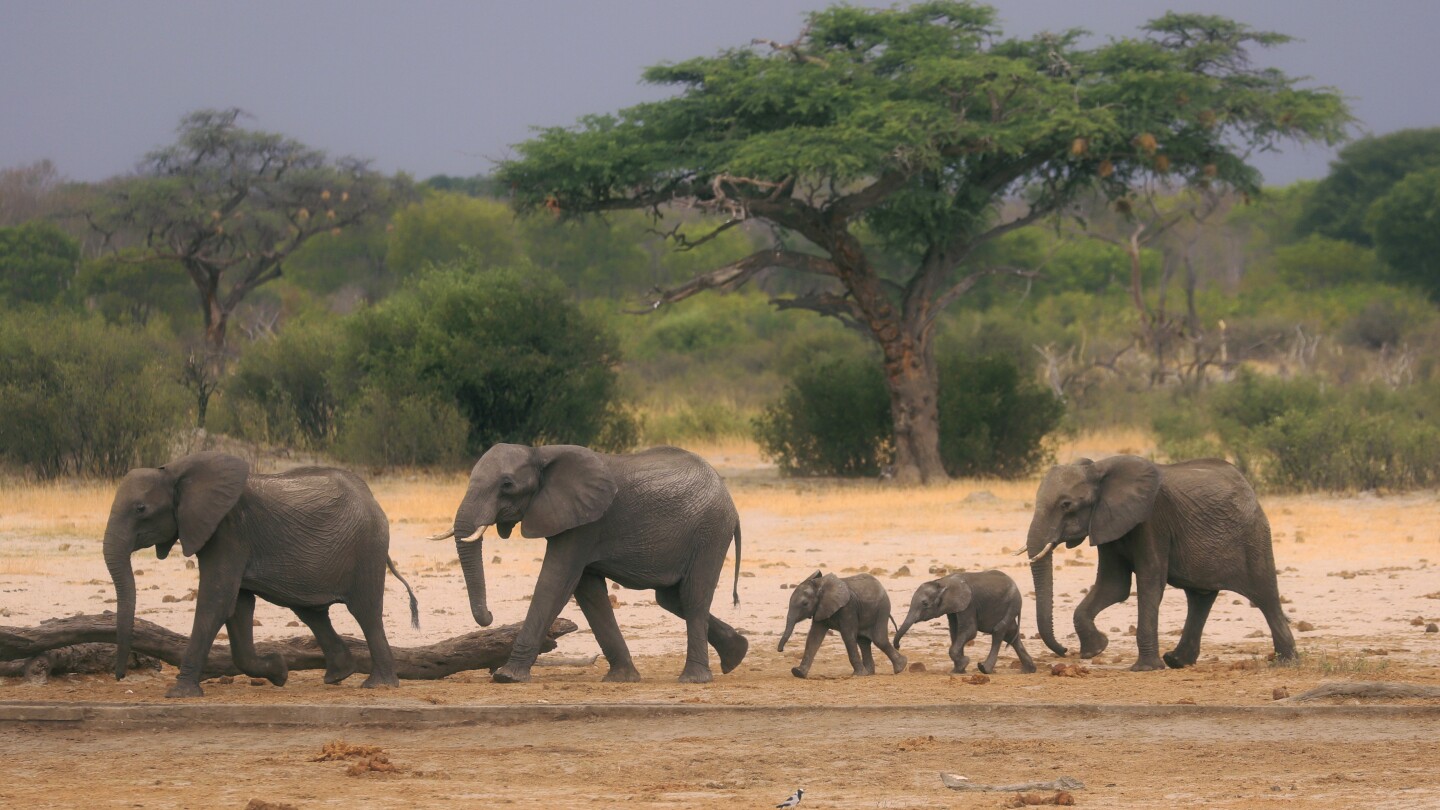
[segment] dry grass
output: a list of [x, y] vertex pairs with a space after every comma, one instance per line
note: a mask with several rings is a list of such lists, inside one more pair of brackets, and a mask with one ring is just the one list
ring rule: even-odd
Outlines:
[[98, 538], [102, 534], [114, 494], [114, 485], [109, 482], [50, 482], [38, 484], [12, 481], [0, 481], [0, 502], [4, 505], [0, 517], [0, 528], [25, 533], [44, 535], [93, 535]]

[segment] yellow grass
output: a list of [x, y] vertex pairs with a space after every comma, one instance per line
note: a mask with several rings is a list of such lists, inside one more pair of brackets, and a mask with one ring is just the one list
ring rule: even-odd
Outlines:
[[0, 480], [0, 528], [23, 533], [93, 535], [98, 539], [103, 532], [114, 493], [113, 483], [105, 482], [51, 482], [38, 484]]

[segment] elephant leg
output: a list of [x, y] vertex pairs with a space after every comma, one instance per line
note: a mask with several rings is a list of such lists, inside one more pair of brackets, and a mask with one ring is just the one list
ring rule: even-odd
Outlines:
[[201, 550], [199, 558], [201, 573], [191, 634], [182, 657], [180, 669], [175, 682], [166, 692], [166, 697], [175, 698], [203, 696], [199, 683], [216, 635], [234, 611], [244, 566], [243, 554], [226, 546], [212, 543]]
[[822, 624], [812, 621], [811, 625], [807, 634], [805, 648], [800, 665], [792, 668], [792, 675], [798, 678], [807, 678], [817, 652], [830, 629]]
[[1175, 648], [1165, 654], [1161, 657], [1170, 668], [1180, 668], [1194, 664], [1198, 658], [1203, 629], [1218, 592], [1189, 589], [1185, 589], [1188, 604], [1186, 620], [1181, 637]]
[[265, 678], [276, 686], [284, 686], [288, 677], [288, 666], [283, 656], [277, 653], [262, 657], [255, 649], [253, 635], [253, 618], [255, 603], [255, 593], [241, 589], [237, 596], [235, 608], [226, 624], [228, 632], [232, 659], [238, 669], [244, 674], [253, 678]]
[[1256, 595], [1244, 594], [1258, 606], [1265, 618], [1270, 630], [1277, 661], [1284, 662], [1294, 661], [1296, 657], [1295, 642], [1290, 628], [1288, 619], [1284, 614], [1277, 587], [1272, 584], [1266, 584]]
[[637, 682], [641, 680], [619, 627], [607, 592], [604, 578], [596, 574], [586, 573], [581, 576], [575, 591], [575, 598], [587, 620], [610, 668], [602, 680], [608, 682]]
[[1003, 639], [1006, 631], [1003, 624], [991, 630], [991, 646], [990, 651], [987, 657], [984, 661], [977, 664], [977, 668], [984, 674], [992, 674], [995, 670], [996, 664], [998, 657], [999, 651], [1003, 643]]
[[683, 614], [687, 627], [687, 650], [686, 661], [678, 680], [682, 683], [707, 683], [713, 681], [709, 657], [709, 608], [714, 589], [713, 583], [706, 587], [692, 577], [683, 581], [678, 588]]
[[1018, 616], [1016, 617], [1008, 634], [1006, 641], [1016, 653], [1022, 668], [1022, 672], [1029, 674], [1038, 671], [1035, 662], [1023, 646], [1022, 635], [1019, 626]]
[[539, 653], [544, 634], [558, 616], [578, 585], [585, 565], [573, 558], [577, 553], [564, 544], [549, 540], [546, 553], [526, 617], [517, 635], [508, 662], [494, 672], [492, 679], [500, 684], [530, 681], [532, 665]]
[[291, 609], [311, 631], [323, 651], [326, 662], [326, 669], [323, 680], [328, 684], [338, 684], [357, 671], [354, 658], [348, 647], [335, 630], [329, 616], [328, 607], [295, 607]]
[[[382, 598], [371, 597], [368, 593], [347, 599], [346, 607], [360, 626], [365, 637], [371, 659], [370, 673], [361, 688], [398, 687], [399, 683], [395, 662], [384, 628]], [[383, 589], [384, 568], [380, 568], [379, 588]]]
[[968, 615], [950, 614], [950, 621], [953, 621], [953, 629], [950, 635], [950, 660], [955, 663], [955, 672], [965, 672], [965, 667], [971, 666], [971, 660], [965, 653], [965, 646], [975, 638], [975, 617]]
[[[873, 642], [890, 661], [892, 665], [894, 674], [898, 674], [905, 670], [908, 664], [908, 659], [899, 653], [892, 643], [882, 626], [880, 634], [874, 637]], [[871, 664], [871, 673], [875, 672]]]
[[1090, 590], [1077, 606], [1074, 613], [1074, 624], [1081, 643], [1080, 657], [1086, 659], [1096, 657], [1108, 647], [1109, 638], [1095, 626], [1095, 618], [1101, 612], [1111, 606], [1129, 598], [1131, 589], [1131, 571], [1106, 547], [1102, 547], [1099, 556], [1099, 563], [1096, 579]]
[[1138, 598], [1137, 637], [1138, 657], [1130, 671], [1149, 671], [1166, 669], [1165, 663], [1160, 657], [1158, 651], [1158, 615], [1166, 584], [1163, 569], [1157, 572], [1142, 570], [1136, 572], [1136, 589]]
[[872, 649], [872, 642], [870, 638], [860, 637], [857, 641], [861, 655], [864, 674], [869, 675], [875, 675], [875, 670]]
[[[715, 649], [720, 658], [722, 672], [727, 674], [735, 669], [744, 659], [748, 651], [749, 641], [731, 626], [712, 614], [709, 614], [706, 638], [711, 647]], [[678, 588], [656, 588], [655, 593], [657, 602], [662, 608], [683, 619], [685, 616]]]
[[852, 628], [842, 627], [838, 629], [846, 650], [847, 657], [852, 667], [852, 676], [863, 676], [867, 675], [861, 654], [856, 631]]

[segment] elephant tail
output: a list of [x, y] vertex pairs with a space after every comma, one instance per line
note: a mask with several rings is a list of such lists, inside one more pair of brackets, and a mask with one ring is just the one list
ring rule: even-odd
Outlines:
[[738, 594], [738, 581], [740, 577], [741, 547], [741, 529], [738, 519], [737, 521], [734, 533], [734, 538], [736, 554], [734, 581], [732, 588], [733, 605], [738, 606], [740, 602]]
[[892, 626], [898, 634], [899, 629], [894, 619], [892, 614], [892, 616], [887, 616]]
[[406, 589], [409, 596], [412, 628], [419, 629], [420, 625], [419, 620], [418, 601], [410, 585], [399, 572], [393, 560], [387, 557], [387, 567], [391, 573], [397, 578]]

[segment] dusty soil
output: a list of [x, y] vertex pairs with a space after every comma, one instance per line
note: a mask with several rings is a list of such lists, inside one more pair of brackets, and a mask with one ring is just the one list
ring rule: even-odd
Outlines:
[[[930, 704], [1017, 704], [1268, 705], [1279, 688], [1296, 693], [1327, 679], [1393, 680], [1440, 684], [1440, 635], [1423, 631], [1440, 617], [1440, 513], [1435, 492], [1379, 497], [1267, 497], [1262, 500], [1274, 527], [1281, 588], [1294, 621], [1303, 661], [1296, 667], [1272, 667], [1263, 617], [1231, 594], [1221, 594], [1209, 621], [1200, 665], [1183, 671], [1132, 673], [1134, 600], [1101, 614], [1112, 643], [1082, 677], [1051, 677], [1055, 657], [1033, 635], [1033, 603], [1025, 606], [1026, 644], [1042, 673], [1021, 675], [1007, 649], [988, 684], [951, 675], [943, 620], [911, 631], [904, 648], [916, 671], [851, 679], [841, 643], [831, 636], [807, 682], [789, 676], [804, 639], [776, 653], [790, 585], [817, 569], [846, 573], [869, 568], [888, 586], [897, 620], [932, 568], [1004, 569], [1029, 593], [1028, 570], [1012, 553], [1022, 546], [1036, 484], [967, 481], [909, 492], [865, 483], [781, 482], [744, 447], [709, 454], [730, 483], [745, 526], [739, 607], [730, 605], [730, 567], [726, 567], [713, 610], [751, 637], [751, 654], [738, 670], [702, 687], [678, 685], [684, 625], [655, 606], [651, 593], [617, 590], [617, 616], [646, 680], [639, 684], [599, 684], [605, 664], [537, 668], [532, 684], [496, 686], [483, 671], [379, 692], [320, 683], [319, 673], [294, 673], [287, 687], [207, 683], [205, 702], [387, 705], [635, 703], [837, 707], [797, 722], [779, 715], [730, 713], [708, 718], [529, 723], [499, 728], [285, 730], [182, 728], [165, 733], [0, 728], [0, 800], [7, 806], [243, 807], [251, 797], [303, 807], [520, 805], [767, 806], [806, 786], [805, 807], [1000, 807], [1007, 797], [953, 793], [939, 785], [939, 770], [993, 784], [1073, 775], [1088, 783], [1076, 803], [1096, 807], [1266, 807], [1299, 801], [1309, 806], [1440, 807], [1435, 716], [1246, 721], [1190, 718], [1080, 718], [1036, 707], [1019, 722], [932, 716], [912, 707]], [[0, 490], [0, 625], [30, 625], [50, 616], [100, 612], [114, 597], [98, 550], [112, 488], [97, 485]], [[388, 590], [391, 643], [402, 646], [428, 643], [472, 628], [452, 545], [423, 539], [445, 528], [463, 491], [463, 478], [390, 478], [372, 484], [392, 520], [392, 553], [422, 601], [422, 630], [408, 628], [403, 590], [393, 580]], [[0, 701], [162, 702], [172, 671], [126, 678], [68, 677], [40, 687], [0, 678]], [[544, 546], [517, 537], [486, 540], [491, 608], [500, 624], [523, 618]], [[187, 633], [194, 602], [180, 601], [198, 580], [177, 555], [163, 562], [138, 553], [141, 616]], [[1057, 620], [1061, 629], [1095, 575], [1093, 550], [1057, 551]], [[335, 737], [383, 747], [402, 771], [347, 776], [344, 763], [308, 761]], [[599, 653], [578, 608], [563, 613], [582, 626], [552, 654], [569, 660]], [[300, 634], [288, 610], [260, 604], [258, 639]], [[1161, 610], [1162, 642], [1179, 634], [1185, 600], [1173, 592]], [[359, 632], [340, 608], [333, 611], [340, 632]], [[1103, 448], [1073, 447], [1061, 455], [1103, 455]], [[971, 659], [983, 656], [989, 638], [982, 635]]]

